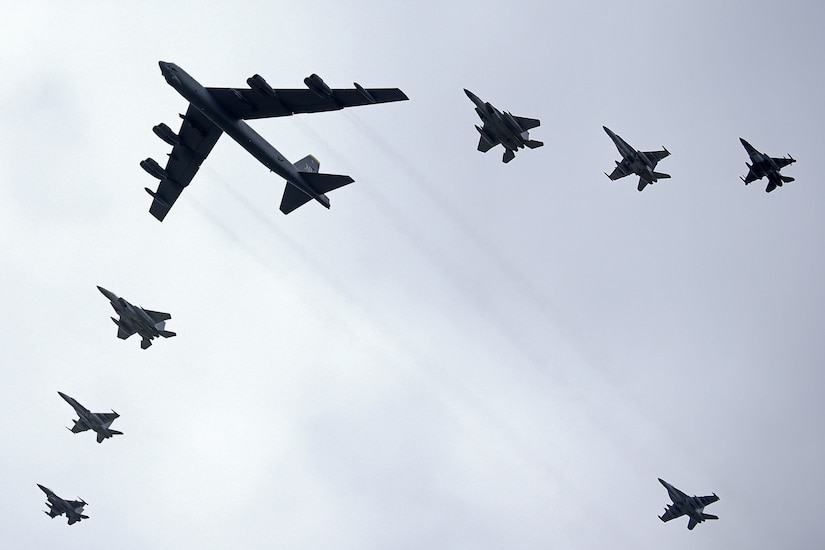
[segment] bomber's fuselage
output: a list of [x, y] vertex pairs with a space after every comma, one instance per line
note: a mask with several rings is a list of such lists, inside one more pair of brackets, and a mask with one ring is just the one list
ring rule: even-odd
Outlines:
[[329, 200], [325, 195], [318, 193], [308, 185], [297, 169], [278, 151], [267, 141], [242, 120], [232, 116], [216, 101], [209, 91], [183, 70], [175, 64], [160, 61], [159, 65], [163, 75], [167, 82], [215, 125], [232, 138], [267, 168], [276, 173], [328, 208]]

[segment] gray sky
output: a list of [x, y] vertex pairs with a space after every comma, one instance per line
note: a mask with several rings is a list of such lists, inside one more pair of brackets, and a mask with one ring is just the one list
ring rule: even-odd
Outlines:
[[[3, 197], [0, 203], [3, 359], [0, 533], [8, 548], [415, 548], [634, 549], [813, 548], [823, 539], [818, 518], [823, 481], [823, 328], [822, 187], [822, 8], [815, 2], [319, 2], [141, 3], [138, 7], [101, 3], [22, 2], [5, 12], [0, 157]], [[410, 102], [252, 122], [252, 126], [293, 162], [312, 152], [325, 172], [351, 175], [356, 183], [331, 193], [331, 211], [312, 203], [285, 217], [277, 209], [285, 184], [224, 135], [162, 225], [149, 215], [151, 178], [137, 164], [149, 155], [162, 162], [169, 148], [150, 131], [160, 121], [177, 129], [187, 103], [161, 77], [157, 60], [175, 62], [206, 86], [241, 86], [256, 72], [277, 88], [298, 88], [315, 71], [332, 87], [401, 87]], [[531, 135], [546, 145], [502, 165], [500, 151], [476, 152], [478, 120], [462, 87], [512, 114], [542, 119]], [[118, 341], [111, 309], [94, 285], [102, 285], [136, 304], [173, 314], [167, 326], [179, 334], [142, 352], [136, 339]], [[672, 153], [659, 167], [674, 177], [637, 193], [635, 177], [611, 183], [604, 175], [619, 157], [602, 124], [644, 151], [666, 146]], [[685, 518], [663, 525], [656, 517], [669, 500], [657, 476], [692, 494], [717, 493], [722, 499], [707, 510], [721, 517], [687, 532]], [[745, 154], [739, 136], [775, 157], [790, 153], [799, 161], [784, 171], [797, 180], [768, 195], [763, 181], [743, 187]], [[120, 436], [97, 446], [91, 434], [70, 435], [71, 409], [55, 394], [60, 389], [95, 411], [118, 410]], [[64, 519], [47, 520], [37, 483], [88, 502], [89, 521], [68, 528]]]

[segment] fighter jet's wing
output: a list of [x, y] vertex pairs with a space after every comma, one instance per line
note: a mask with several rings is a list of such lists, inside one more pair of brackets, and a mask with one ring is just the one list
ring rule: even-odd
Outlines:
[[522, 130], [526, 131], [536, 127], [540, 126], [540, 120], [536, 119], [515, 116], [513, 117], [522, 129]]
[[102, 421], [102, 425], [107, 428], [115, 419], [119, 417], [119, 415], [115, 413], [98, 413], [97, 415]]
[[770, 159], [776, 164], [778, 170], [791, 164], [796, 160], [791, 157], [782, 157], [780, 158], [774, 158]]
[[182, 128], [174, 140], [178, 142], [174, 145], [158, 188], [154, 193], [147, 189], [154, 199], [149, 212], [161, 222], [183, 190], [191, 181], [222, 133], [221, 129], [215, 125], [196, 108], [190, 104], [186, 114], [183, 118]]
[[159, 322], [171, 319], [171, 315], [169, 313], [159, 312], [144, 309], [144, 312], [152, 318], [155, 323], [159, 323]]
[[[117, 337], [124, 340], [128, 338], [132, 335], [138, 331], [135, 329], [130, 329], [124, 328], [123, 324], [118, 324], [118, 330]], [[158, 218], [161, 219], [163, 218]]]
[[667, 508], [665, 512], [660, 518], [663, 522], [667, 522], [674, 519], [682, 516], [685, 512], [677, 512], [675, 507]]
[[743, 179], [744, 183], [748, 184], [761, 178], [757, 178], [752, 169], [750, 169], [748, 173]]
[[643, 155], [647, 156], [653, 163], [652, 169], [659, 162], [670, 155], [670, 152], [664, 149], [660, 151], [643, 152]]
[[622, 160], [608, 177], [612, 180], [617, 180], [630, 174], [634, 172], [629, 168], [629, 164], [626, 160]]
[[210, 93], [225, 110], [233, 116], [244, 120], [286, 116], [299, 113], [307, 113], [338, 110], [348, 107], [407, 100], [407, 96], [399, 88], [345, 89], [330, 89], [330, 95], [322, 95], [309, 89], [280, 89], [272, 90], [274, 95], [266, 95], [253, 89], [207, 88]]
[[710, 496], [706, 496], [696, 497], [701, 502], [702, 506], [706, 506], [718, 501], [719, 497], [715, 494]]
[[[500, 144], [500, 140], [493, 138], [495, 140], [491, 143], [488, 139], [483, 132], [480, 137], [477, 149], [481, 152], [487, 152], [492, 148]], [[482, 128], [482, 132], [484, 131]]]
[[75, 423], [71, 430], [74, 433], [80, 433], [89, 430], [90, 428], [84, 424], [79, 423]]

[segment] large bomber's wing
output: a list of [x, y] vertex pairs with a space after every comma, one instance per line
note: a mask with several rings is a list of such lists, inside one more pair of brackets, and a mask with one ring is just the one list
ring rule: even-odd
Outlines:
[[285, 116], [300, 113], [307, 113], [338, 110], [348, 107], [372, 104], [408, 100], [407, 96], [398, 88], [346, 89], [331, 89], [329, 95], [321, 95], [309, 89], [272, 89], [272, 95], [249, 89], [217, 88], [206, 88], [223, 108], [233, 116], [244, 120]]
[[616, 167], [611, 174], [607, 176], [612, 180], [617, 180], [630, 174], [634, 172], [629, 168], [629, 164], [626, 160], [622, 160]]
[[197, 109], [190, 104], [177, 137], [165, 169], [165, 173], [159, 184], [157, 192], [153, 193], [147, 189], [154, 198], [149, 212], [161, 222], [185, 187], [189, 185], [202, 163], [216, 143], [222, 131]]
[[531, 118], [521, 117], [514, 116], [515, 121], [519, 124], [523, 131], [526, 131], [536, 127], [540, 126], [540, 120]]
[[156, 323], [167, 320], [171, 319], [171, 314], [167, 313], [148, 310], [144, 309], [143, 311], [152, 318], [152, 320]]

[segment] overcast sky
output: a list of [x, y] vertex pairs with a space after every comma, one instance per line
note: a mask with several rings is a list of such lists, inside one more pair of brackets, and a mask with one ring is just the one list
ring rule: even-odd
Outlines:
[[[822, 544], [823, 375], [823, 144], [822, 9], [817, 2], [522, 2], [388, 2], [311, 0], [299, 2], [27, 2], [4, 9], [0, 133], [1, 318], [3, 353], [0, 545], [6, 548], [123, 549], [233, 548], [448, 549], [810, 549]], [[314, 153], [326, 173], [351, 175], [356, 182], [330, 194], [331, 211], [313, 202], [284, 217], [278, 209], [285, 182], [224, 135], [162, 224], [147, 213], [156, 181], [137, 165], [148, 156], [163, 163], [170, 148], [150, 131], [160, 121], [177, 130], [187, 102], [162, 79], [157, 60], [175, 62], [205, 86], [240, 87], [257, 72], [276, 88], [300, 88], [304, 77], [317, 72], [331, 87], [400, 87], [411, 101], [250, 123], [291, 161]], [[512, 114], [542, 119], [530, 136], [546, 144], [503, 165], [501, 148], [479, 154], [476, 115], [463, 87]], [[179, 335], [141, 351], [138, 338], [118, 341], [110, 307], [96, 284], [147, 308], [173, 314], [166, 327]], [[669, 149], [658, 169], [673, 176], [638, 193], [635, 176], [612, 182], [605, 177], [619, 157], [602, 124], [641, 150]], [[692, 494], [719, 494], [707, 511], [721, 518], [688, 531], [686, 517], [663, 525], [657, 518], [669, 500], [657, 476]], [[791, 154], [799, 161], [783, 171], [797, 180], [767, 195], [764, 181], [742, 185], [746, 156], [739, 137], [772, 156]], [[121, 413], [113, 426], [125, 434], [96, 445], [93, 433], [70, 434], [73, 411], [56, 393], [63, 390], [94, 411]], [[68, 528], [65, 518], [48, 520], [37, 483], [88, 503], [89, 520]]]

